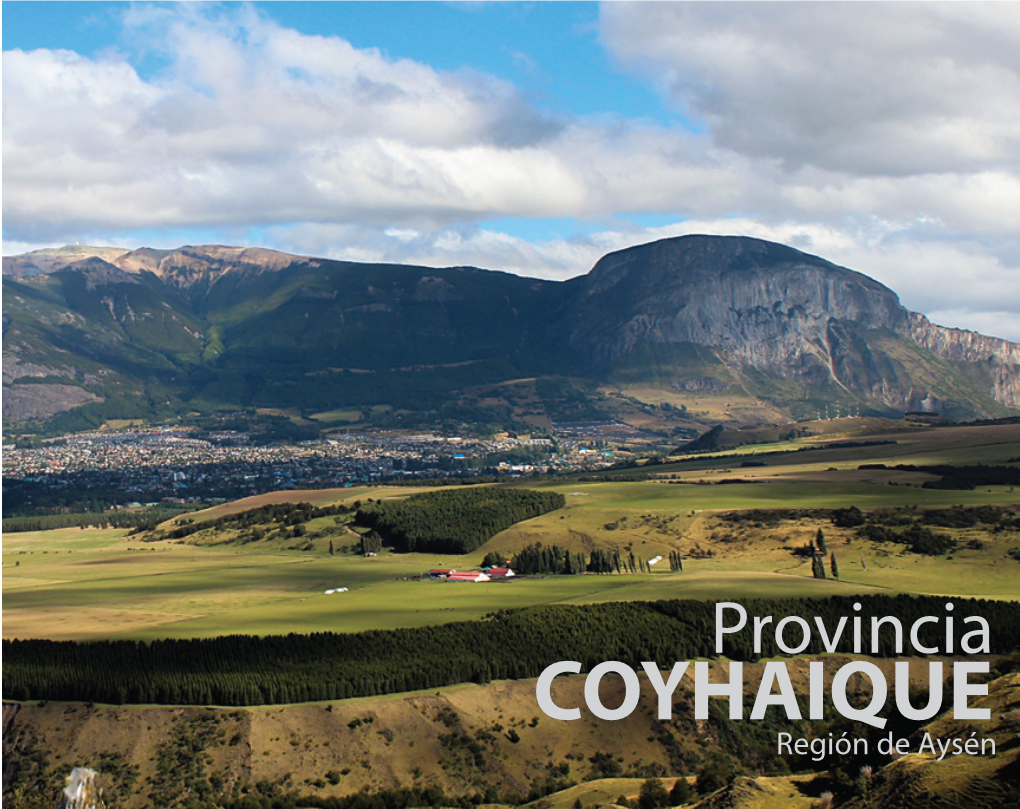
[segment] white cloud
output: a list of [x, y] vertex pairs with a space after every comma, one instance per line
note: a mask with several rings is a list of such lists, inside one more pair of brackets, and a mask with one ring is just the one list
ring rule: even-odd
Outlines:
[[602, 8], [602, 37], [619, 60], [652, 76], [676, 104], [706, 121], [718, 143], [743, 154], [778, 160], [789, 167], [808, 165], [853, 174], [898, 176], [1015, 167], [1020, 144], [1020, 6], [1007, 3], [607, 3]]

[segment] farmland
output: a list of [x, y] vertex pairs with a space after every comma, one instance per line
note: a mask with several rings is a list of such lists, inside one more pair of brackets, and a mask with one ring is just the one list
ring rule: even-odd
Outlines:
[[[890, 433], [883, 445], [831, 448], [775, 455], [775, 444], [656, 467], [646, 479], [552, 480], [528, 483], [528, 488], [562, 493], [567, 506], [510, 527], [468, 556], [390, 553], [368, 558], [343, 550], [360, 539], [350, 526], [335, 526], [331, 517], [310, 525], [303, 541], [233, 544], [230, 536], [207, 531], [185, 541], [128, 536], [126, 531], [88, 528], [9, 534], [4, 541], [4, 636], [64, 639], [109, 638], [207, 637], [220, 634], [366, 630], [427, 625], [480, 618], [495, 610], [554, 603], [577, 604], [622, 600], [904, 592], [1020, 599], [1020, 563], [1007, 555], [1020, 547], [1018, 532], [977, 527], [949, 532], [962, 542], [959, 551], [938, 557], [906, 553], [901, 546], [863, 541], [850, 529], [835, 528], [827, 518], [801, 511], [775, 525], [728, 524], [719, 516], [731, 510], [892, 509], [918, 510], [959, 506], [1020, 506], [1020, 495], [1011, 486], [989, 486], [967, 491], [921, 488], [934, 475], [893, 469], [896, 464], [968, 463], [980, 455], [1001, 463], [1020, 454], [1020, 426], [997, 425]], [[685, 571], [672, 574], [664, 562], [644, 575], [554, 576], [484, 585], [407, 581], [434, 567], [473, 568], [489, 550], [506, 556], [537, 542], [581, 552], [613, 547], [647, 560], [677, 549], [685, 556]], [[322, 505], [405, 497], [421, 488], [375, 487], [274, 493], [216, 507], [190, 516], [199, 522], [273, 503], [304, 501]], [[793, 553], [821, 528], [840, 562], [840, 581], [812, 579], [810, 564]], [[886, 469], [859, 470], [879, 458]], [[342, 587], [349, 591], [325, 596], [324, 590]], [[764, 466], [740, 467], [750, 458]], [[343, 552], [329, 555], [330, 541]], [[784, 450], [813, 444], [804, 440]]]

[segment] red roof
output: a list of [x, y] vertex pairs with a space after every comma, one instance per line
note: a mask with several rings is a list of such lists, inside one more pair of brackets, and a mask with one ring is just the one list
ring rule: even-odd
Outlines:
[[447, 578], [452, 581], [471, 581], [486, 580], [489, 578], [486, 574], [479, 571], [472, 572], [454, 572]]
[[490, 575], [501, 576], [505, 576], [513, 572], [510, 568], [490, 568], [488, 572]]

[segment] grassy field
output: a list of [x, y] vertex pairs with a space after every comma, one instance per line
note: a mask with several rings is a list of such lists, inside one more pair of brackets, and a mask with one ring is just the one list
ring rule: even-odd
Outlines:
[[[514, 526], [468, 557], [386, 553], [373, 558], [250, 546], [195, 546], [172, 541], [144, 542], [119, 530], [66, 530], [9, 534], [3, 548], [4, 637], [96, 638], [105, 637], [192, 637], [234, 633], [268, 634], [295, 631], [351, 631], [431, 624], [480, 618], [494, 610], [543, 604], [678, 598], [817, 595], [885, 590], [1020, 599], [1020, 563], [1003, 556], [1020, 542], [1016, 536], [990, 538], [983, 550], [961, 550], [949, 557], [921, 557], [900, 548], [846, 540], [840, 530], [826, 526], [830, 547], [839, 555], [842, 581], [811, 579], [809, 565], [791, 553], [818, 529], [809, 519], [774, 529], [726, 532], [713, 509], [803, 505], [890, 505], [894, 494], [916, 494], [924, 504], [1001, 502], [1007, 493], [961, 493], [873, 486], [828, 494], [784, 484], [713, 487], [672, 486], [660, 483], [595, 483], [564, 486], [568, 508]], [[675, 547], [684, 550], [685, 572], [670, 573], [664, 562], [650, 575], [550, 577], [478, 585], [403, 580], [434, 567], [472, 568], [489, 548], [507, 552], [537, 541], [579, 548], [618, 546], [646, 559]], [[691, 558], [696, 548], [717, 554], [709, 558]], [[348, 587], [348, 592], [324, 596], [325, 589]], [[615, 521], [623, 525], [610, 531], [605, 526]]]
[[[511, 527], [465, 557], [385, 553], [373, 558], [327, 553], [330, 540], [340, 548], [358, 540], [349, 529], [308, 541], [309, 551], [256, 542], [241, 546], [212, 542], [147, 541], [118, 530], [71, 529], [8, 534], [3, 544], [4, 638], [198, 637], [222, 634], [360, 630], [415, 626], [481, 618], [494, 610], [557, 603], [749, 596], [786, 596], [885, 591], [1020, 599], [1020, 563], [1007, 555], [1020, 549], [1017, 531], [951, 530], [961, 547], [944, 557], [918, 556], [893, 543], [879, 544], [857, 538], [853, 529], [837, 529], [826, 519], [797, 518], [773, 527], [734, 526], [718, 516], [729, 510], [858, 507], [862, 509], [947, 507], [957, 505], [1020, 505], [1020, 492], [1000, 485], [967, 492], [922, 488], [918, 473], [857, 469], [861, 463], [970, 463], [980, 459], [1001, 463], [1020, 456], [1020, 425], [889, 431], [881, 437], [897, 443], [866, 447], [841, 447], [780, 456], [758, 455], [763, 466], [739, 467], [752, 448], [743, 447], [734, 455], [657, 467], [657, 478], [641, 481], [578, 482], [569, 480], [527, 484], [563, 493], [567, 507]], [[509, 557], [518, 549], [539, 542], [589, 554], [593, 548], [613, 548], [645, 560], [677, 550], [685, 556], [685, 572], [671, 574], [665, 561], [645, 575], [550, 577], [486, 584], [408, 581], [433, 567], [474, 568], [491, 549]], [[227, 504], [188, 516], [206, 520], [277, 502], [307, 501], [317, 505], [406, 496], [422, 489], [378, 487], [276, 492]], [[839, 562], [840, 581], [813, 579], [809, 563], [793, 552], [814, 536], [822, 527]], [[332, 517], [308, 525], [310, 535], [330, 525]], [[825, 438], [845, 439], [850, 433], [834, 429]], [[697, 483], [742, 478], [729, 486]], [[325, 596], [324, 590], [343, 587], [349, 591]]]
[[[288, 551], [196, 547], [168, 542], [147, 544], [126, 538], [121, 531], [75, 530], [16, 534], [4, 543], [4, 637], [94, 638], [105, 637], [196, 637], [235, 633], [273, 634], [294, 631], [352, 631], [432, 624], [480, 618], [493, 610], [543, 604], [688, 597], [706, 599], [726, 590], [777, 596], [867, 591], [870, 587], [817, 581], [797, 575], [697, 569], [698, 562], [689, 563], [689, 573], [624, 576], [549, 577], [486, 585], [401, 580], [437, 566], [471, 568], [481, 560], [477, 553], [465, 558], [386, 554], [371, 558]], [[324, 590], [348, 586], [349, 592], [325, 595]]]

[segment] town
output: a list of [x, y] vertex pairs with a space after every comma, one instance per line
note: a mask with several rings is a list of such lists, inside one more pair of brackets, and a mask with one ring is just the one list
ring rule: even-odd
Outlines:
[[129, 501], [164, 500], [183, 502], [242, 496], [295, 487], [312, 488], [432, 479], [456, 479], [484, 477], [514, 477], [604, 469], [629, 456], [597, 435], [577, 437], [567, 432], [554, 438], [502, 435], [484, 438], [389, 430], [340, 433], [318, 440], [284, 444], [258, 444], [249, 433], [233, 431], [203, 432], [181, 428], [157, 428], [81, 433], [49, 440], [34, 448], [5, 448], [2, 464], [5, 487], [14, 482], [45, 483], [48, 488], [117, 492]]

